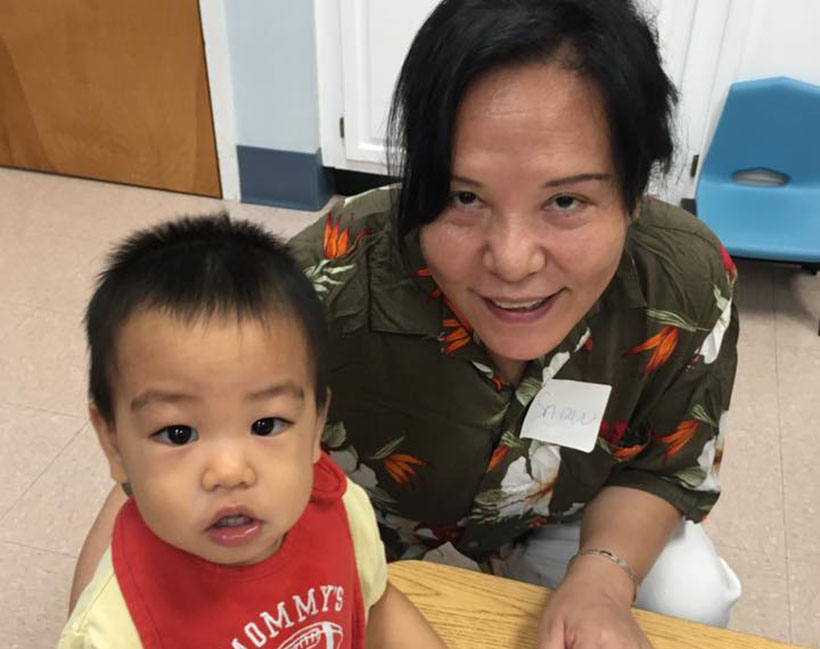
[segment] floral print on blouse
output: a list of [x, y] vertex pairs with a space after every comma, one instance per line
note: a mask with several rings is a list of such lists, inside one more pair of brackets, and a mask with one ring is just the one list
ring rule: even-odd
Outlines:
[[[391, 189], [383, 188], [335, 203], [326, 216], [294, 238], [290, 245], [326, 306], [331, 334], [331, 406], [322, 444], [349, 476], [369, 493], [390, 559], [415, 558], [448, 541], [469, 557], [481, 561], [541, 525], [575, 520], [589, 501], [605, 486], [614, 485], [648, 491], [675, 505], [687, 519], [700, 522], [717, 500], [727, 414], [736, 367], [737, 315], [732, 296], [738, 272], [721, 244], [702, 222], [682, 210], [653, 199], [645, 199], [640, 216], [631, 223], [619, 268], [605, 292], [556, 349], [528, 363], [518, 385], [508, 385], [497, 373], [481, 341], [433, 281], [421, 254], [416, 231], [405, 238], [401, 251], [393, 230]], [[521, 437], [522, 422], [536, 393], [553, 378], [611, 385], [612, 389], [594, 449], [589, 453]]]

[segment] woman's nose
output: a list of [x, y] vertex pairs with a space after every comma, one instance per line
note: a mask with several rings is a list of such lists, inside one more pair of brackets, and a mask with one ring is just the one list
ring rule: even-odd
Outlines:
[[256, 483], [256, 472], [253, 467], [246, 452], [235, 445], [220, 445], [212, 450], [207, 460], [201, 479], [203, 488], [209, 492], [220, 488], [225, 489], [247, 488]]
[[528, 217], [522, 215], [511, 217], [495, 217], [489, 228], [483, 255], [483, 261], [487, 269], [506, 283], [516, 283], [524, 280], [531, 275], [541, 270], [546, 265], [546, 254], [537, 235], [535, 226]]

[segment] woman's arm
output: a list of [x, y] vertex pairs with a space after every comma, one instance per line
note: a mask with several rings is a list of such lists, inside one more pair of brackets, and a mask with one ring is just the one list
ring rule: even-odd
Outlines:
[[439, 637], [421, 613], [406, 596], [388, 582], [384, 593], [377, 603], [370, 608], [367, 626], [367, 649], [447, 649], [446, 645]]
[[[635, 594], [635, 587], [629, 574], [613, 561], [597, 555], [583, 555], [572, 561], [564, 580], [546, 606], [541, 620], [537, 648], [542, 649], [586, 649], [590, 648], [625, 649], [644, 649], [651, 646], [633, 618], [630, 610]], [[582, 524], [580, 550], [593, 549], [607, 550], [619, 556], [633, 568], [639, 581], [645, 577], [681, 520], [681, 513], [665, 500], [646, 492], [623, 487], [606, 487], [586, 507]]]
[[91, 581], [101, 558], [107, 547], [111, 544], [114, 522], [121, 506], [126, 502], [127, 498], [120, 485], [115, 485], [110, 492], [89, 531], [77, 561], [69, 601], [69, 615], [82, 592]]
[[[606, 487], [586, 506], [581, 529], [580, 550], [595, 548], [607, 550], [616, 554], [632, 566], [639, 581], [644, 578], [667, 543], [672, 533], [681, 522], [681, 513], [667, 501], [647, 492], [623, 487]], [[596, 565], [603, 561], [608, 564], [613, 562], [584, 555], [573, 562], [573, 568], [594, 561]]]

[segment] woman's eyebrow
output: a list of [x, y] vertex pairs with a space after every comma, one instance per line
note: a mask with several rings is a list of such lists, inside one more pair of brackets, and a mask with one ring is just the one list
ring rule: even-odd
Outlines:
[[589, 181], [608, 181], [612, 179], [612, 174], [600, 173], [586, 173], [550, 180], [543, 183], [542, 187], [553, 187]]
[[[553, 187], [589, 181], [608, 181], [612, 179], [612, 174], [604, 173], [585, 173], [549, 180], [543, 183], [541, 187]], [[464, 184], [480, 188], [484, 186], [481, 182], [461, 176], [456, 175], [452, 175], [451, 180]]]
[[484, 186], [483, 184], [477, 181], [464, 177], [456, 175], [451, 175], [451, 180], [455, 181], [480, 188]]

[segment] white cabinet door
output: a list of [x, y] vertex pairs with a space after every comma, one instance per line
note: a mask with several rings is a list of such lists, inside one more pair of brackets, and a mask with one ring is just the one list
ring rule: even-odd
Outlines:
[[418, 29], [437, 4], [437, 0], [341, 0], [342, 55], [344, 84], [345, 148], [348, 159], [382, 164], [385, 159], [385, 128], [392, 92], [404, 58]]
[[326, 166], [385, 174], [385, 130], [391, 95], [404, 58], [416, 32], [437, 4], [439, 0], [314, 0], [317, 26], [317, 60], [319, 71], [320, 114], [323, 161]]

